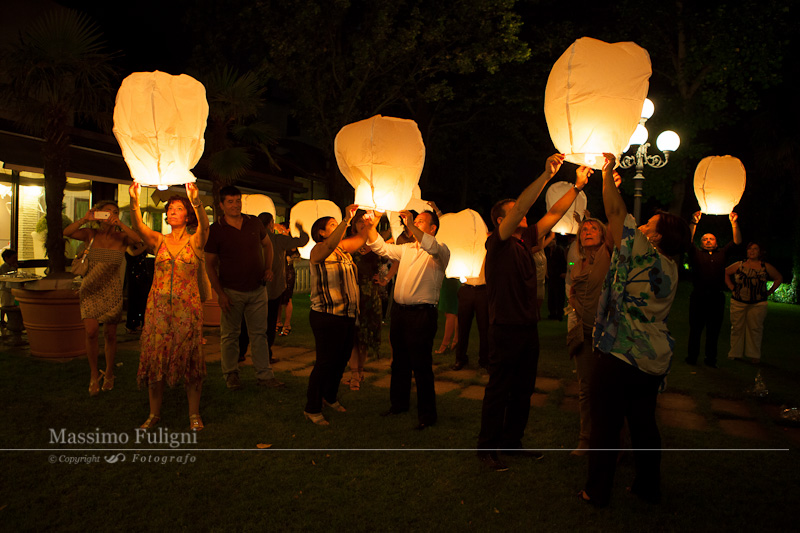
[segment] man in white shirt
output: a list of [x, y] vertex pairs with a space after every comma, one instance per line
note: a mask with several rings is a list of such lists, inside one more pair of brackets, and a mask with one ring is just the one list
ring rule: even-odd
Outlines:
[[408, 211], [403, 210], [400, 214], [416, 242], [403, 245], [391, 245], [386, 243], [375, 230], [381, 217], [375, 216], [368, 220], [368, 245], [373, 252], [399, 262], [391, 314], [390, 340], [393, 353], [390, 393], [391, 407], [383, 416], [398, 414], [409, 410], [412, 370], [416, 382], [418, 405], [418, 429], [424, 429], [437, 422], [432, 356], [433, 343], [437, 328], [438, 314], [437, 305], [446, 267], [450, 257], [450, 250], [434, 238], [439, 226], [438, 216], [431, 211], [422, 212], [416, 218]]

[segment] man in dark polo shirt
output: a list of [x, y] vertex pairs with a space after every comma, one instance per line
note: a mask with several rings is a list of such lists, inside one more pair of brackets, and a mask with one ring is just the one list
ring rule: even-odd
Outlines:
[[521, 443], [529, 414], [531, 396], [534, 390], [539, 354], [539, 343], [537, 327], [537, 281], [536, 268], [531, 250], [552, 228], [565, 213], [587, 182], [592, 170], [586, 167], [579, 167], [575, 184], [534, 226], [527, 226], [526, 214], [548, 182], [559, 170], [564, 160], [563, 154], [554, 154], [547, 160], [544, 172], [522, 192], [517, 200], [503, 199], [492, 208], [491, 215], [495, 230], [487, 239], [485, 271], [489, 305], [489, 380], [486, 386], [482, 408], [481, 427], [478, 442], [478, 458], [492, 470], [503, 471], [509, 469], [498, 457], [498, 449], [506, 453], [541, 458], [541, 452], [524, 450]]
[[239, 339], [241, 325], [243, 317], [250, 334], [251, 352], [258, 385], [269, 387], [280, 387], [284, 385], [275, 378], [270, 365], [266, 334], [267, 326], [267, 295], [264, 284], [272, 278], [273, 247], [264, 227], [257, 217], [242, 214], [241, 192], [235, 187], [227, 186], [220, 190], [220, 204], [223, 216], [211, 225], [208, 240], [205, 246], [206, 268], [209, 280], [218, 297], [221, 313], [220, 327], [221, 361], [222, 370], [228, 389], [237, 390], [242, 387], [238, 373]]
[[[699, 357], [702, 330], [706, 328], [706, 340], [704, 361], [707, 366], [716, 368], [718, 340], [723, 320], [725, 301], [724, 291], [725, 287], [724, 274], [726, 266], [730, 264], [729, 255], [735, 245], [741, 244], [742, 238], [737, 221], [739, 216], [734, 212], [730, 212], [729, 217], [731, 223], [733, 240], [719, 249], [715, 235], [708, 233], [701, 236], [701, 247], [693, 246], [689, 253], [689, 261], [693, 277], [693, 291], [690, 297], [690, 327], [688, 349], [688, 354], [685, 360], [689, 365], [696, 365]], [[693, 241], [698, 222], [703, 214], [699, 211], [694, 214], [690, 228]]]

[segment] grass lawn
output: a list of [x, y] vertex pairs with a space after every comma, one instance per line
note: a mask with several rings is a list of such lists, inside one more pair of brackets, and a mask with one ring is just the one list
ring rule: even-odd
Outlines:
[[[136, 442], [136, 428], [148, 415], [147, 394], [134, 385], [138, 351], [122, 349], [115, 390], [93, 399], [87, 395], [88, 367], [85, 360], [57, 363], [25, 357], [19, 350], [0, 350], [0, 531], [174, 530], [227, 531], [453, 531], [724, 531], [748, 527], [760, 531], [796, 530], [795, 506], [800, 494], [797, 429], [776, 425], [774, 414], [782, 404], [798, 407], [800, 366], [797, 350], [800, 306], [769, 303], [761, 367], [727, 361], [729, 323], [725, 323], [720, 341], [721, 368], [690, 367], [683, 362], [688, 328], [688, 285], [681, 285], [669, 325], [677, 342], [668, 391], [691, 397], [707, 426], [699, 431], [660, 424], [665, 451], [662, 462], [664, 501], [656, 507], [625, 494], [634, 472], [631, 456], [624, 457], [619, 465], [611, 507], [598, 510], [579, 502], [576, 495], [586, 479], [586, 460], [568, 455], [577, 442], [578, 414], [561, 408], [564, 390], [549, 393], [544, 407], [532, 407], [525, 446], [547, 450], [543, 461], [509, 458], [510, 472], [490, 473], [474, 456], [482, 402], [460, 397], [457, 391], [438, 396], [439, 424], [423, 432], [413, 431], [415, 413], [385, 419], [377, 415], [388, 408], [388, 390], [368, 383], [358, 392], [340, 388], [345, 414], [324, 411], [332, 426], [320, 428], [302, 419], [307, 378], [281, 373], [286, 390], [257, 389], [250, 369], [242, 372], [246, 388], [234, 394], [225, 388], [218, 363], [210, 364], [200, 409], [207, 429], [197, 435], [197, 444], [184, 443], [168, 452], [168, 436], [183, 437], [188, 423], [184, 390], [168, 390], [163, 401], [161, 443]], [[540, 324], [541, 352], [539, 375], [570, 382], [575, 378], [564, 348], [565, 322], [545, 321]], [[743, 402], [754, 414], [752, 420], [766, 436], [759, 440], [733, 436], [723, 430], [724, 420], [711, 406], [719, 398]], [[277, 341], [282, 345], [314, 346], [307, 319], [308, 295], [296, 295], [292, 334]], [[51, 429], [68, 433], [117, 433], [128, 437], [127, 444], [51, 444]], [[766, 398], [754, 398], [746, 394], [759, 370], [770, 392]], [[477, 363], [477, 332], [473, 330], [469, 362]], [[441, 374], [454, 358], [435, 355]], [[390, 355], [386, 327], [382, 355]], [[442, 318], [434, 348], [444, 332]], [[114, 464], [104, 460], [123, 453]]]

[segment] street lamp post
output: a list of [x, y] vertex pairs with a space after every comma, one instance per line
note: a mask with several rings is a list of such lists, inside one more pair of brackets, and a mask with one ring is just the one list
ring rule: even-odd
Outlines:
[[647, 150], [651, 145], [647, 142], [648, 132], [644, 125], [654, 112], [654, 105], [649, 99], [645, 100], [639, 124], [631, 138], [629, 146], [639, 145], [635, 154], [622, 157], [620, 167], [625, 168], [636, 167], [636, 174], [634, 178], [634, 217], [637, 224], [641, 224], [641, 205], [644, 177], [643, 172], [645, 165], [655, 168], [663, 168], [668, 162], [670, 153], [676, 150], [680, 144], [679, 136], [675, 132], [668, 130], [663, 132], [657, 137], [656, 144], [658, 149], [664, 153], [663, 159], [660, 154], [648, 155]]

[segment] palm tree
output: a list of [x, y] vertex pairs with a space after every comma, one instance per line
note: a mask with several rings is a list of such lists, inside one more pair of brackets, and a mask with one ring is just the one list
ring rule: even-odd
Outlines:
[[21, 127], [43, 138], [43, 165], [45, 180], [46, 219], [48, 231], [45, 245], [49, 261], [49, 276], [65, 272], [65, 241], [62, 235], [62, 205], [69, 161], [70, 132], [76, 119], [88, 119], [100, 124], [113, 103], [112, 80], [114, 71], [110, 63], [112, 55], [103, 51], [102, 36], [96, 25], [85, 15], [72, 10], [58, 8], [50, 11], [21, 32], [17, 40], [8, 46], [0, 56], [0, 106], [11, 112]]
[[273, 167], [278, 168], [277, 163], [271, 157], [269, 146], [275, 143], [276, 132], [274, 127], [266, 123], [257, 121], [247, 121], [257, 116], [263, 105], [262, 97], [264, 90], [258, 77], [251, 71], [241, 75], [234, 69], [226, 66], [213, 71], [207, 76], [203, 77], [210, 109], [206, 137], [206, 155], [211, 179], [215, 213], [219, 214], [219, 190], [239, 178], [251, 167], [253, 160], [252, 150], [257, 150], [268, 157]]

